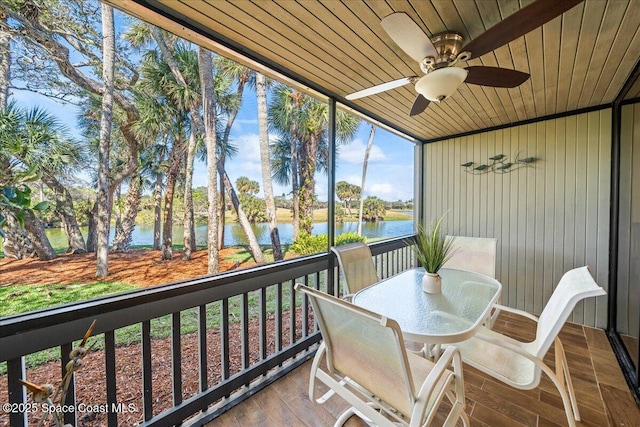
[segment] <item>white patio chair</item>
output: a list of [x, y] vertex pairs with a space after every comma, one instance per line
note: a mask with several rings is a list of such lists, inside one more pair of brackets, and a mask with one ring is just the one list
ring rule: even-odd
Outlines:
[[497, 239], [491, 238], [470, 237], [462, 236], [447, 236], [448, 239], [453, 238], [452, 248], [453, 254], [442, 267], [470, 271], [486, 275], [495, 279], [496, 273], [496, 255]]
[[[317, 290], [296, 283], [295, 289], [309, 296], [323, 339], [312, 364], [309, 387], [309, 397], [318, 403], [324, 403], [335, 392], [353, 406], [339, 416], [334, 426], [341, 426], [351, 415], [356, 414], [367, 422], [380, 426], [395, 426], [399, 423], [408, 426], [423, 426], [431, 423], [444, 397], [448, 398], [451, 404], [444, 426], [454, 426], [461, 417], [465, 426], [470, 425], [464, 411], [465, 399], [460, 355], [455, 347], [449, 347], [436, 364], [405, 351], [400, 328], [395, 321], [366, 310]], [[316, 400], [316, 380], [328, 386], [332, 390]], [[324, 360], [326, 369], [321, 364]]]
[[[455, 344], [460, 349], [464, 362], [509, 385], [519, 389], [528, 390], [536, 388], [539, 384], [542, 372], [548, 375], [561, 395], [569, 426], [575, 426], [575, 421], [581, 421], [563, 347], [558, 334], [578, 301], [590, 297], [605, 295], [605, 291], [597, 285], [587, 266], [568, 271], [564, 274], [540, 316], [538, 317], [523, 311], [503, 306], [499, 309], [523, 316], [537, 322], [536, 339], [531, 342], [522, 342], [488, 329], [484, 328], [469, 340]], [[555, 341], [555, 372], [544, 363], [544, 356]]]
[[358, 291], [379, 281], [370, 249], [364, 242], [356, 242], [348, 244], [332, 247], [331, 250], [337, 257], [340, 269], [345, 278], [343, 299], [350, 300], [353, 295]]
[[[493, 238], [489, 238], [458, 236], [447, 236], [448, 239], [453, 238], [452, 248], [453, 254], [442, 267], [464, 270], [486, 275], [492, 278], [496, 278], [496, 257], [497, 239]], [[485, 325], [492, 328], [499, 314], [499, 309], [494, 308]], [[501, 299], [499, 299], [497, 304], [501, 304]]]

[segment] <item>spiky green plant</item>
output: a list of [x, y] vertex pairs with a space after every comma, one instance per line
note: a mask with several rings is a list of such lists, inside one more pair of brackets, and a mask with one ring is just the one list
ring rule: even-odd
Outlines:
[[426, 272], [431, 273], [437, 273], [438, 271], [453, 254], [452, 247], [455, 237], [451, 238], [447, 238], [445, 233], [442, 229], [442, 223], [446, 213], [435, 223], [431, 230], [425, 230], [425, 228], [419, 225], [416, 237], [416, 245], [412, 247], [415, 254], [421, 266], [425, 268]]

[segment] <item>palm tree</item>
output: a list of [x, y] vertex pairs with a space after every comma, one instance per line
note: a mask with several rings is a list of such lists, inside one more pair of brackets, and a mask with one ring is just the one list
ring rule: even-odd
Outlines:
[[[273, 151], [274, 179], [283, 184], [292, 184], [292, 190], [294, 210], [294, 239], [297, 238], [296, 221], [299, 225], [299, 231], [311, 234], [312, 229], [313, 207], [315, 188], [315, 175], [317, 171], [326, 171], [326, 163], [327, 159], [329, 110], [328, 105], [285, 86], [280, 85], [274, 92], [274, 100], [269, 107], [270, 126], [279, 136]], [[339, 143], [351, 142], [356, 133], [361, 120], [342, 110], [337, 110], [336, 138]], [[287, 142], [290, 148], [289, 153], [284, 149]], [[299, 208], [296, 213], [296, 204]]]
[[271, 159], [269, 146], [268, 125], [267, 94], [268, 80], [261, 74], [255, 72], [255, 84], [258, 107], [259, 139], [260, 147], [261, 168], [263, 184], [263, 190], [265, 198], [267, 220], [269, 225], [273, 256], [275, 261], [283, 259], [278, 227], [277, 226], [276, 211], [271, 174]]
[[[240, 105], [244, 89], [247, 84], [256, 90], [256, 95], [258, 103], [258, 118], [260, 133], [259, 138], [263, 188], [265, 196], [266, 211], [274, 260], [279, 260], [283, 259], [276, 217], [276, 210], [271, 175], [271, 171], [266, 100], [266, 91], [270, 83], [264, 76], [231, 60], [221, 57], [216, 57], [216, 66], [220, 72], [233, 78], [237, 85], [236, 94]], [[223, 144], [228, 144], [231, 129], [237, 113], [237, 109], [229, 114], [223, 137]], [[224, 198], [221, 204], [223, 215], [224, 213]], [[225, 157], [221, 156], [221, 160], [224, 166]], [[221, 184], [225, 181], [221, 180]]]
[[219, 164], [216, 129], [216, 102], [215, 93], [212, 80], [213, 74], [213, 69], [211, 53], [200, 46], [198, 53], [198, 57], [200, 76], [200, 81], [202, 89], [203, 110], [204, 122], [204, 138], [207, 151], [208, 193], [209, 204], [208, 211], [208, 273], [211, 274], [217, 273], [219, 269], [217, 228], [218, 222], [218, 195], [216, 190], [217, 184], [217, 173], [216, 168]]
[[336, 195], [343, 203], [344, 208], [346, 209], [349, 216], [353, 215], [352, 214], [351, 209], [351, 203], [352, 201], [360, 199], [361, 195], [361, 188], [355, 184], [351, 184], [345, 181], [340, 181], [336, 183]]
[[371, 124], [370, 132], [363, 162], [362, 178], [361, 185], [361, 192], [359, 212], [358, 227], [357, 233], [360, 237], [362, 234], [363, 211], [364, 207], [364, 194], [366, 177], [368, 162], [375, 134], [376, 126]]
[[[190, 136], [194, 131], [193, 120], [200, 120], [199, 111], [200, 97], [197, 84], [189, 85], [187, 81], [197, 81], [197, 54], [187, 44], [177, 42], [169, 47], [168, 42], [174, 40], [166, 37], [158, 28], [151, 27], [150, 31], [160, 50], [146, 51], [143, 66], [143, 85], [148, 85], [149, 90], [162, 101], [157, 104], [164, 106], [171, 105], [173, 128], [171, 132], [172, 147], [169, 158], [165, 196], [164, 221], [162, 237], [162, 259], [171, 259], [173, 255], [172, 234], [173, 212], [173, 201], [176, 183], [187, 150], [192, 157], [186, 159], [188, 165], [193, 165], [196, 135]], [[185, 199], [188, 205], [185, 214], [185, 251], [184, 256], [188, 259], [192, 250], [195, 250], [195, 235], [191, 199], [191, 177], [185, 181], [189, 184], [185, 189]], [[187, 143], [190, 139], [192, 146], [188, 147]]]
[[[226, 160], [236, 154], [237, 148], [230, 141], [230, 136], [231, 130], [240, 107], [242, 103], [242, 98], [245, 86], [249, 82], [253, 79], [251, 70], [230, 59], [220, 56], [214, 56], [214, 67], [218, 71], [217, 75], [225, 76], [236, 83], [235, 97], [229, 99], [225, 102], [219, 98], [218, 106], [221, 100], [225, 105], [226, 121], [218, 142], [219, 162], [224, 170], [226, 164]], [[219, 177], [219, 212], [218, 219], [219, 223], [218, 244], [220, 250], [224, 245], [224, 228], [226, 209], [224, 179], [221, 174]], [[233, 101], [233, 105], [227, 101]], [[233, 152], [229, 152], [232, 148]]]
[[283, 85], [277, 85], [274, 91], [275, 99], [270, 103], [268, 108], [269, 126], [278, 136], [274, 144], [272, 154], [272, 173], [275, 180], [282, 185], [292, 185], [293, 240], [297, 239], [300, 231], [299, 186], [298, 145], [300, 138], [298, 131], [299, 120], [297, 116], [301, 107], [303, 99], [301, 93], [295, 92]]
[[[75, 216], [71, 195], [63, 183], [71, 177], [73, 170], [83, 163], [85, 155], [82, 146], [69, 137], [66, 127], [60, 124], [55, 117], [37, 107], [30, 110], [23, 110], [16, 107], [15, 103], [10, 103], [5, 112], [0, 113], [0, 155], [9, 161], [17, 161], [25, 167], [31, 167], [39, 173], [42, 181], [55, 193], [55, 212], [60, 218], [69, 239], [69, 252], [86, 252], [86, 247]], [[55, 257], [39, 220], [34, 215], [26, 225], [27, 230], [35, 230], [34, 237], [41, 241], [31, 242], [42, 250], [37, 255], [43, 259], [50, 259]]]
[[[140, 119], [136, 124], [134, 130], [141, 143], [141, 157], [146, 158], [143, 163], [146, 167], [146, 175], [154, 182], [153, 187], [154, 225], [153, 250], [161, 250], [162, 206], [162, 196], [164, 188], [164, 179], [167, 166], [166, 161], [169, 155], [171, 145], [169, 139], [169, 124], [172, 123], [177, 114], [171, 106], [141, 88], [140, 87], [136, 97], [136, 105], [140, 113]], [[143, 79], [141, 85], [145, 84]]]
[[[264, 256], [247, 216], [233, 187], [232, 183], [225, 170], [224, 161], [231, 153], [235, 153], [235, 147], [229, 142], [230, 132], [241, 104], [243, 89], [251, 75], [246, 68], [241, 67], [231, 61], [217, 58], [218, 72], [213, 79], [215, 83], [221, 78], [231, 78], [239, 80], [235, 93], [216, 90], [216, 103], [220, 108], [221, 118], [226, 118], [224, 129], [217, 142], [218, 150], [218, 163], [217, 168], [220, 179], [220, 189], [224, 191], [229, 198], [245, 235], [249, 243], [249, 247], [256, 262], [260, 263], [264, 262]], [[220, 226], [223, 230], [224, 222], [220, 218]], [[224, 215], [224, 203], [222, 207], [221, 215]], [[220, 246], [223, 240], [218, 239]]]

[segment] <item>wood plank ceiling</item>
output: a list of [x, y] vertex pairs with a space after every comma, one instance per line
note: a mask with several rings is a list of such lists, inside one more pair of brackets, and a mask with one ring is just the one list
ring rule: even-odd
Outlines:
[[[344, 102], [344, 95], [372, 86], [407, 76], [422, 75], [418, 64], [396, 45], [381, 27], [380, 20], [393, 12], [404, 11], [430, 36], [445, 31], [457, 31], [470, 41], [532, 0], [388, 0], [364, 1], [360, 0], [238, 1], [204, 0], [105, 0], [118, 8], [175, 32], [180, 36], [202, 43], [204, 35], [299, 80], [306, 86]], [[386, 92], [346, 103], [418, 139], [427, 140], [612, 103], [623, 87], [640, 58], [640, 0], [585, 0], [561, 16], [496, 50], [462, 64], [496, 66], [514, 69], [531, 74], [531, 78], [519, 87], [511, 89], [494, 88], [463, 84], [455, 94], [439, 104], [433, 103], [421, 114], [410, 118], [408, 114], [416, 94], [411, 84]], [[637, 82], [628, 97], [639, 97]], [[176, 26], [175, 21], [187, 28]]]

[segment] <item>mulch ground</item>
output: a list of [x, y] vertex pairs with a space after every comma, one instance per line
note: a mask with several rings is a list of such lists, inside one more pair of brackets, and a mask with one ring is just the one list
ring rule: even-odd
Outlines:
[[[109, 276], [104, 280], [130, 283], [143, 287], [169, 283], [175, 281], [207, 275], [207, 250], [200, 250], [192, 253], [192, 259], [187, 261], [182, 260], [182, 251], [175, 251], [172, 260], [162, 260], [160, 251], [145, 249], [134, 249], [126, 253], [115, 253], [109, 254]], [[96, 268], [95, 254], [91, 253], [84, 254], [63, 254], [50, 261], [41, 261], [37, 259], [15, 260], [0, 257], [0, 286], [20, 284], [69, 284], [75, 282], [89, 283], [98, 281], [95, 276]], [[220, 253], [220, 271], [226, 271], [235, 268], [243, 268], [256, 264], [252, 261], [239, 264], [233, 261], [223, 259], [238, 251], [234, 248], [225, 248]]]
[[[171, 261], [161, 261], [159, 251], [145, 250], [134, 250], [126, 254], [111, 254], [109, 261], [110, 281], [122, 281], [145, 287], [207, 275], [207, 255], [205, 250], [194, 253], [191, 261], [183, 261], [180, 253], [176, 253]], [[95, 281], [95, 259], [93, 254], [63, 255], [53, 261], [23, 260], [0, 260], [0, 281], [3, 286], [16, 284], [37, 283], [66, 283]], [[116, 352], [116, 368], [117, 402], [133, 409], [132, 412], [118, 413], [118, 424], [122, 426], [134, 426], [142, 421], [142, 368], [140, 343], [117, 347]], [[76, 402], [84, 405], [85, 412], [78, 414], [79, 426], [106, 426], [106, 413], [101, 413], [98, 406], [106, 403], [105, 363], [103, 351], [94, 351], [83, 359], [83, 367], [76, 372]], [[171, 349], [171, 339], [153, 339], [152, 344], [152, 367], [153, 411], [155, 415], [172, 406]], [[183, 399], [187, 399], [198, 392], [198, 342], [196, 333], [184, 334], [181, 339]], [[207, 377], [210, 385], [221, 381], [220, 333], [219, 329], [211, 329], [207, 331], [208, 359]], [[61, 375], [60, 362], [51, 362], [28, 370], [26, 377], [29, 381], [39, 384], [59, 384]], [[230, 324], [229, 334], [230, 346], [230, 370], [232, 375], [242, 369], [241, 324]], [[249, 350], [251, 364], [259, 360], [259, 326], [257, 319], [249, 324]], [[275, 319], [271, 314], [267, 320], [268, 354], [275, 353]], [[289, 344], [289, 315], [285, 312], [281, 334], [283, 347]], [[0, 403], [8, 403], [7, 378], [0, 375]], [[252, 263], [237, 264], [231, 261], [221, 261], [221, 270], [244, 268]], [[8, 426], [8, 414], [0, 410], [0, 427]], [[36, 425], [43, 413], [30, 414], [29, 425]], [[298, 312], [296, 326], [298, 337], [302, 329], [301, 314]], [[235, 249], [225, 249], [221, 257], [227, 256]], [[50, 416], [48, 425], [54, 425]], [[309, 325], [314, 325], [310, 318]]]

